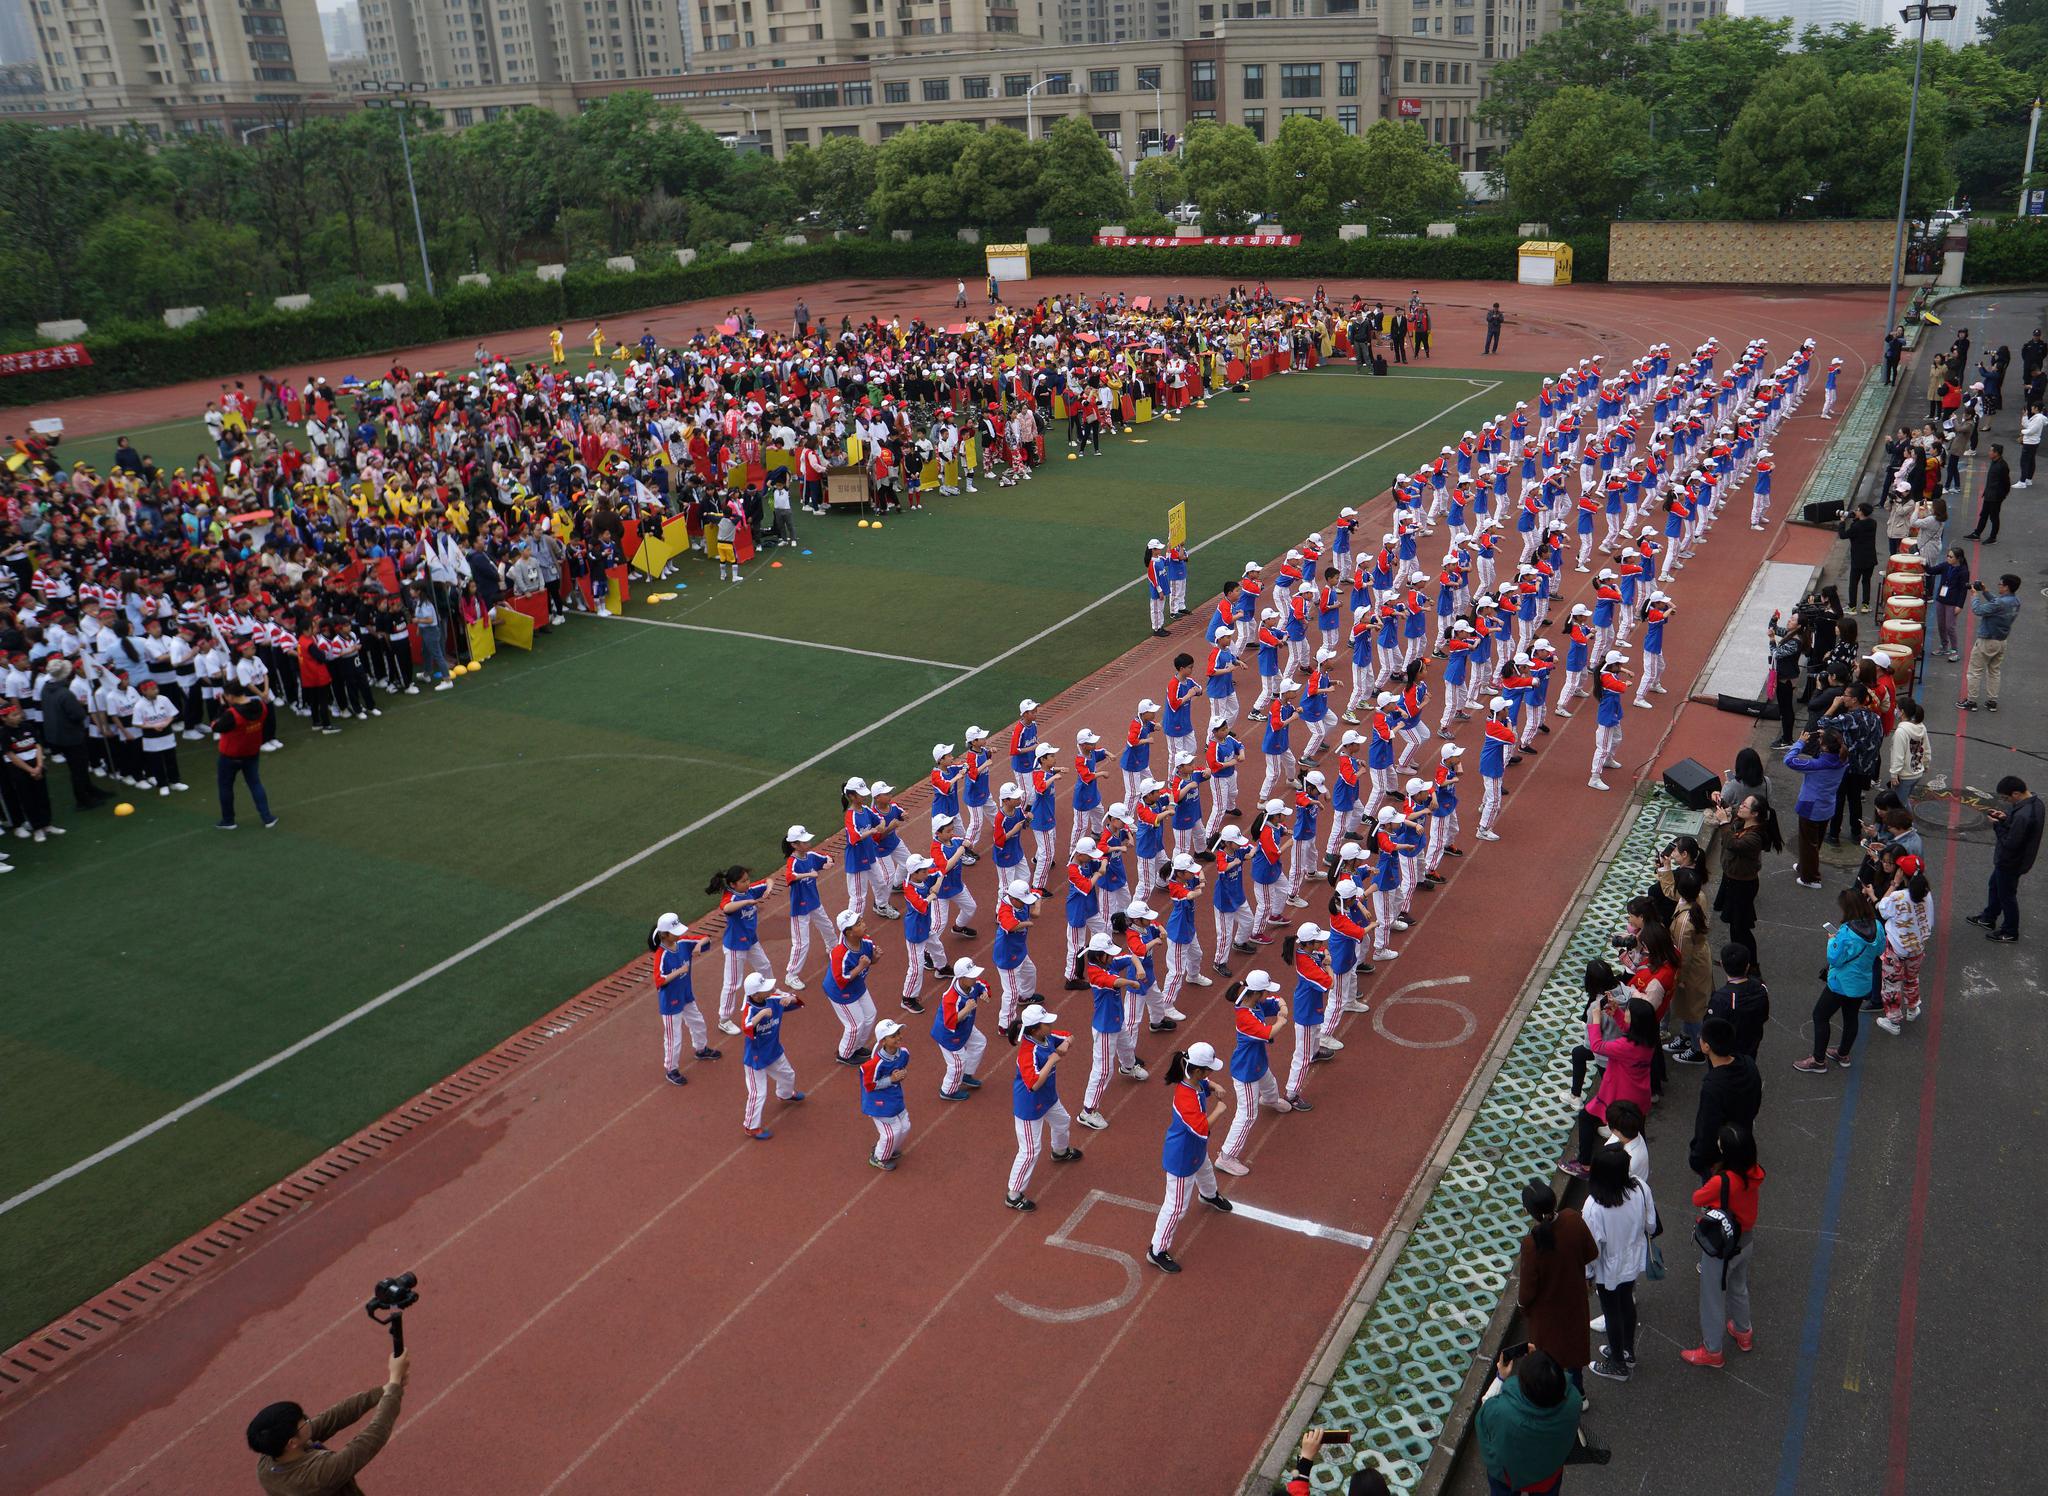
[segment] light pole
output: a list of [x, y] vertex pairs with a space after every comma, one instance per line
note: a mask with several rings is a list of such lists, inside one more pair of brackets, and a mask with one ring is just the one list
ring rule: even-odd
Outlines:
[[1033, 117], [1033, 98], [1038, 91], [1051, 85], [1056, 81], [1064, 81], [1069, 75], [1065, 73], [1050, 73], [1042, 80], [1028, 88], [1026, 92], [1027, 118], [1027, 140], [1036, 139]]
[[1920, 88], [1922, 56], [1928, 19], [1949, 20], [1956, 16], [1959, 7], [1952, 3], [1921, 3], [1904, 6], [1900, 11], [1901, 19], [1910, 24], [1918, 21], [1907, 133], [1895, 232], [1895, 246], [1884, 333], [1888, 338], [1896, 325], [1896, 312], [1902, 276], [1911, 170], [1911, 159], [1917, 121], [1917, 105]]
[[242, 144], [246, 147], [251, 137], [266, 130], [273, 130], [279, 127], [274, 123], [262, 123], [238, 132]]
[[1157, 149], [1163, 154], [1165, 150], [1163, 124], [1163, 89], [1158, 83], [1147, 83], [1140, 77], [1139, 86], [1143, 89], [1149, 89], [1155, 93], [1156, 111], [1156, 125], [1155, 130]]
[[2043, 111], [2042, 101], [2038, 97], [2032, 104], [2028, 137], [2019, 202], [2019, 216], [2023, 219], [2027, 216], [2028, 192], [2027, 181], [2033, 175], [2036, 145]]
[[431, 298], [436, 296], [410, 156], [407, 123], [412, 95], [427, 92], [425, 82], [390, 82], [379, 80], [366, 80], [358, 86], [365, 95], [363, 102], [369, 108], [390, 108], [398, 114], [403, 157], [427, 295]]

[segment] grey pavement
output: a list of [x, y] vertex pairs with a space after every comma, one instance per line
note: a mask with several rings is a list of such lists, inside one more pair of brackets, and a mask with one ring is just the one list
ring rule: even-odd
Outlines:
[[[2048, 1342], [2042, 1200], [2048, 1197], [2048, 1120], [2044, 1120], [2043, 1063], [2048, 1060], [2048, 865], [2021, 883], [2022, 942], [1995, 945], [1963, 918], [1983, 908], [1992, 836], [1980, 809], [1923, 791], [1915, 808], [1935, 887], [1937, 939], [1922, 974], [1927, 1016], [1895, 1039], [1864, 1019], [1851, 1070], [1807, 1077], [1790, 1066], [1807, 1049], [1827, 919], [1854, 866], [1846, 857], [1825, 870], [1821, 892], [1796, 886], [1787, 856], [1766, 862], [1759, 933], [1775, 1014], [1761, 1054], [1766, 1093], [1757, 1131], [1766, 1172], [1754, 1268], [1755, 1351], [1729, 1351], [1726, 1370], [1693, 1369], [1678, 1352], [1699, 1342], [1690, 1175], [1685, 1159], [1700, 1071], [1679, 1066], [1649, 1131], [1669, 1277], [1640, 1285], [1639, 1369], [1627, 1385], [1589, 1379], [1588, 1428], [1614, 1450], [1610, 1465], [1570, 1467], [1563, 1485], [1574, 1493], [1774, 1493], [1779, 1496], [2048, 1491], [2037, 1440], [2042, 1354]], [[2010, 496], [1998, 546], [1962, 541], [1976, 513], [1974, 472], [1949, 528], [1981, 578], [2016, 571], [2024, 580], [1998, 714], [1956, 710], [1962, 665], [1934, 660], [1921, 685], [1935, 756], [1928, 782], [1989, 789], [2009, 772], [2048, 792], [2048, 687], [2041, 664], [2048, 627], [2048, 483]], [[1924, 416], [1926, 361], [1968, 325], [1977, 351], [2004, 342], [2014, 351], [2006, 405], [1991, 427], [2017, 473], [2019, 347], [2037, 325], [2048, 329], [2048, 292], [1949, 301], [1910, 359], [1887, 430]], [[1481, 1493], [1487, 1486], [1469, 1439], [1445, 1489]], [[1797, 778], [1778, 768], [1773, 799], [1787, 813]]]

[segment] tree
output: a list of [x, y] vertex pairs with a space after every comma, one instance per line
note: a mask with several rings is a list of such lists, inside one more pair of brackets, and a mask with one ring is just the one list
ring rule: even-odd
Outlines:
[[2048, 0], [1987, 0], [1983, 22], [1986, 50], [2003, 64], [2038, 80], [2048, 73]]
[[1759, 80], [1782, 61], [1792, 40], [1790, 20], [1724, 16], [1708, 18], [1693, 34], [1671, 46], [1664, 69], [1657, 76], [1652, 104], [1663, 135], [1706, 174]]
[[828, 227], [848, 230], [866, 223], [875, 184], [875, 149], [857, 136], [828, 136], [815, 147], [793, 147], [784, 161], [785, 181], [799, 200], [813, 204]]
[[1634, 97], [1643, 96], [1664, 67], [1672, 44], [1655, 12], [1636, 13], [1627, 0], [1581, 0], [1576, 9], [1565, 13], [1561, 26], [1494, 68], [1489, 94], [1476, 111], [1477, 119], [1515, 140], [1524, 132], [1540, 107], [1564, 88], [1580, 87], [1603, 89]]
[[1773, 218], [1793, 215], [1811, 204], [1825, 184], [1827, 163], [1840, 148], [1840, 138], [1849, 125], [1837, 117], [1830, 79], [1819, 60], [1803, 54], [1775, 68], [1761, 80], [1727, 136], [1719, 154], [1717, 185], [1719, 196], [1738, 217]]
[[454, 141], [455, 184], [467, 216], [474, 220], [480, 241], [496, 271], [511, 272], [519, 244], [550, 226], [560, 208], [558, 165], [570, 152], [566, 122], [549, 110], [518, 109], [487, 120], [461, 133]]
[[1140, 159], [1132, 175], [1131, 190], [1134, 206], [1139, 210], [1157, 213], [1164, 213], [1186, 201], [1187, 183], [1180, 161], [1174, 155], [1162, 154]]
[[954, 166], [981, 131], [966, 122], [915, 125], [884, 142], [875, 155], [875, 186], [870, 206], [871, 219], [878, 229], [936, 230], [957, 226], [959, 214]]
[[1520, 137], [1506, 154], [1502, 167], [1510, 197], [1521, 211], [1552, 221], [1615, 216], [1652, 177], [1654, 162], [1650, 113], [1643, 101], [1617, 93], [1574, 85], [1559, 89], [1534, 112]]
[[1978, 207], [2000, 208], [2012, 205], [2020, 189], [2028, 130], [2026, 124], [1992, 125], [1972, 131], [1955, 142], [1949, 158], [1957, 180], [1957, 193]]
[[1212, 232], [1242, 231], [1265, 206], [1267, 182], [1263, 152], [1256, 137], [1244, 126], [1192, 121], [1185, 136], [1183, 169], [1189, 194], [1200, 210], [1204, 228]]
[[1356, 198], [1365, 187], [1365, 150], [1358, 138], [1346, 133], [1332, 120], [1295, 116], [1284, 119], [1272, 144], [1266, 148], [1267, 204], [1283, 225], [1296, 232], [1319, 232], [1331, 230], [1343, 219], [1342, 205]]
[[1041, 223], [1051, 229], [1092, 233], [1103, 224], [1120, 222], [1128, 213], [1130, 202], [1120, 163], [1088, 119], [1071, 115], [1054, 126], [1042, 144], [1044, 197], [1037, 214]]
[[1016, 226], [1031, 223], [1041, 200], [1041, 174], [1044, 168], [1043, 148], [1035, 146], [1019, 131], [1000, 126], [974, 134], [952, 168], [956, 206], [955, 223], [980, 227]]
[[[1826, 163], [1826, 188], [1815, 206], [1829, 216], [1876, 217], [1895, 213], [1904, 158], [1911, 80], [1898, 70], [1881, 73], [1859, 74], [1833, 79], [1833, 102], [1839, 118], [1852, 123], [1840, 136], [1836, 150]], [[1939, 112], [1922, 109], [1915, 134], [1908, 212], [1921, 215], [1948, 202], [1955, 192], [1955, 175], [1949, 163], [1946, 130]]]
[[1411, 231], [1460, 207], [1465, 194], [1457, 166], [1445, 152], [1433, 145], [1417, 122], [1376, 121], [1359, 139], [1363, 184], [1359, 197], [1363, 208], [1370, 216], [1388, 218], [1395, 230]]

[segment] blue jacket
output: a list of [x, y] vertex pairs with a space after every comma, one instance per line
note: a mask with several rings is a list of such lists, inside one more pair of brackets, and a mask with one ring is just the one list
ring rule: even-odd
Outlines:
[[1796, 817], [1806, 820], [1826, 820], [1833, 815], [1846, 764], [1840, 756], [1824, 751], [1814, 755], [1807, 755], [1794, 749], [1785, 759], [1786, 766], [1802, 774], [1801, 786], [1795, 808]]
[[1881, 923], [1873, 920], [1853, 922], [1838, 928], [1831, 935], [1827, 946], [1828, 988], [1844, 997], [1865, 997], [1872, 992], [1878, 956], [1886, 944]]

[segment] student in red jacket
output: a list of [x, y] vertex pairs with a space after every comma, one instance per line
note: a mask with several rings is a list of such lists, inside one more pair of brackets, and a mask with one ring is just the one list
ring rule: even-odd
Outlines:
[[1693, 1194], [1693, 1204], [1704, 1211], [1726, 1211], [1738, 1228], [1733, 1255], [1719, 1259], [1702, 1254], [1699, 1278], [1702, 1345], [1682, 1351], [1682, 1359], [1691, 1365], [1718, 1368], [1725, 1365], [1724, 1344], [1730, 1338], [1743, 1353], [1753, 1348], [1749, 1270], [1752, 1259], [1760, 1190], [1766, 1172], [1759, 1166], [1754, 1138], [1746, 1127], [1729, 1122], [1718, 1133], [1718, 1158], [1715, 1170]]
[[237, 774], [245, 777], [264, 828], [273, 828], [279, 819], [272, 814], [258, 769], [263, 738], [264, 711], [262, 702], [237, 685], [226, 688], [224, 708], [213, 724], [218, 750], [217, 781], [221, 813], [216, 829], [236, 830], [235, 781]]

